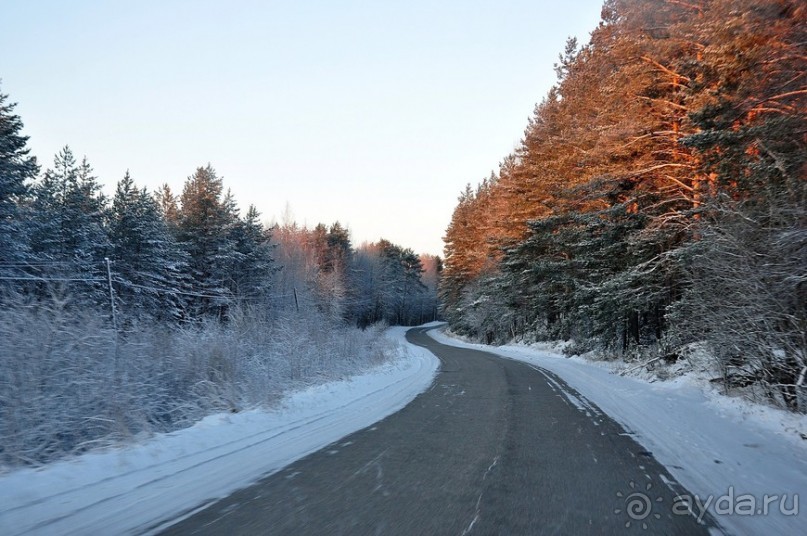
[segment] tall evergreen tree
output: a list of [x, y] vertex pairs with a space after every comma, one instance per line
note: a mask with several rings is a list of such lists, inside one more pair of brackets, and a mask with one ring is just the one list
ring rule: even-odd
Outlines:
[[[193, 302], [198, 312], [225, 316], [229, 306], [233, 301], [263, 299], [269, 289], [273, 271], [270, 238], [259, 221], [259, 213], [254, 207], [250, 207], [244, 220], [240, 217], [237, 205], [230, 191], [224, 192], [222, 179], [218, 177], [214, 169], [209, 165], [199, 169], [186, 180], [177, 219], [177, 236], [188, 254], [195, 296]], [[170, 195], [164, 188], [162, 195], [165, 209], [171, 210]]]
[[271, 233], [263, 228], [259, 220], [260, 214], [254, 206], [250, 205], [244, 218], [236, 220], [230, 230], [230, 239], [233, 244], [231, 259], [233, 263], [229, 270], [229, 276], [225, 283], [234, 295], [241, 298], [253, 300], [261, 300], [271, 288], [271, 282], [275, 269], [272, 254]]
[[127, 316], [175, 319], [182, 315], [183, 297], [178, 292], [184, 287], [183, 273], [187, 267], [186, 258], [171, 234], [155, 200], [145, 189], [138, 189], [127, 170], [122, 180], [118, 183], [109, 216], [109, 233], [111, 244], [111, 257], [114, 268], [117, 292], [122, 304], [121, 311]]
[[227, 266], [232, 264], [232, 243], [229, 236], [229, 229], [237, 216], [231, 213], [232, 206], [226, 205], [223, 195], [223, 183], [209, 163], [206, 167], [200, 167], [186, 180], [181, 197], [181, 205], [178, 216], [177, 237], [189, 256], [189, 263], [195, 297], [192, 301], [197, 312], [204, 314], [208, 313], [225, 314], [227, 305], [233, 297], [226, 286]]
[[[570, 41], [556, 66], [559, 82], [536, 109], [521, 144], [495, 177], [462, 194], [446, 234], [446, 265], [441, 284], [447, 318], [456, 330], [490, 340], [515, 336], [562, 337], [616, 351], [654, 352], [675, 343], [708, 342], [722, 362], [741, 363], [753, 373], [743, 381], [762, 381], [788, 408], [797, 408], [804, 377], [804, 280], [805, 134], [807, 92], [804, 85], [807, 6], [793, 0], [707, 0], [691, 2], [644, 0], [607, 0], [602, 21], [585, 47]], [[718, 297], [707, 291], [720, 288]]]
[[421, 281], [423, 270], [420, 259], [411, 249], [405, 249], [383, 239], [378, 242], [382, 264], [381, 281], [381, 294], [385, 319], [392, 324], [404, 325], [414, 323], [418, 318], [418, 312], [414, 312], [415, 296], [424, 292], [426, 288]]
[[75, 283], [71, 288], [77, 302], [108, 303], [108, 294], [103, 291], [107, 286], [105, 259], [109, 251], [109, 242], [105, 226], [107, 202], [86, 158], [77, 163], [69, 147], [65, 147], [55, 156], [53, 168], [47, 170], [39, 181], [33, 186], [31, 251], [40, 266], [38, 273], [48, 279], [58, 279]]
[[29, 150], [27, 146], [28, 137], [21, 135], [23, 124], [19, 116], [13, 113], [16, 104], [7, 102], [8, 96], [0, 92], [0, 276], [11, 277], [22, 275], [22, 263], [27, 260], [28, 246], [28, 228], [22, 207], [29, 192], [30, 183], [36, 176], [39, 170], [35, 157], [29, 156]]
[[157, 203], [163, 218], [172, 233], [176, 233], [179, 220], [179, 214], [178, 201], [168, 184], [164, 184], [155, 192], [154, 197]]

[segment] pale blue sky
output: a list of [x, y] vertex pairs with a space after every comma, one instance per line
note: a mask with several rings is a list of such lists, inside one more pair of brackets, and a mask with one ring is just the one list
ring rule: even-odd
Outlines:
[[78, 155], [86, 155], [109, 193], [128, 168], [138, 183], [153, 189], [165, 181], [179, 193], [184, 180], [198, 166], [212, 163], [243, 208], [254, 202], [267, 220], [280, 218], [288, 202], [298, 223], [341, 222], [351, 228], [355, 244], [384, 237], [420, 252], [442, 254], [442, 238], [458, 195], [466, 183], [482, 180], [517, 145], [534, 107], [554, 82], [553, 64], [570, 34], [585, 42], [598, 23], [602, 0], [380, 1], [88, 1], [0, 0], [0, 89], [17, 102], [34, 155], [47, 167], [59, 148], [68, 143]]

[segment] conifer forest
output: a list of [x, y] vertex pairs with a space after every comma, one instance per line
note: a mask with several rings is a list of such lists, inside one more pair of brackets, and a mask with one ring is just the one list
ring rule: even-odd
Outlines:
[[212, 163], [204, 162], [152, 192], [138, 184], [137, 174], [98, 178], [88, 157], [66, 145], [54, 156], [33, 155], [17, 104], [27, 96], [0, 93], [0, 467], [36, 466], [101, 447], [191, 426], [207, 415], [273, 404], [289, 391], [346, 377], [394, 359], [395, 349], [382, 333], [389, 325], [417, 325], [444, 319], [452, 333], [488, 345], [566, 341], [565, 353], [636, 362], [683, 360], [690, 352], [707, 352], [718, 366], [720, 387], [753, 389], [765, 403], [801, 414], [807, 407], [807, 4], [794, 0], [607, 0], [588, 43], [570, 37], [555, 63], [556, 82], [535, 107], [517, 146], [490, 175], [461, 191], [444, 236], [444, 257], [422, 254], [387, 240], [356, 244], [343, 223], [299, 224], [290, 216], [270, 222], [253, 206], [242, 207]]
[[602, 20], [586, 44], [570, 39], [555, 66], [558, 81], [536, 107], [517, 150], [503, 157], [497, 171], [461, 193], [445, 236], [445, 265], [439, 286], [444, 314], [454, 331], [483, 342], [572, 340], [568, 354], [596, 350], [606, 357], [676, 359], [696, 345], [705, 346], [720, 364], [726, 386], [757, 386], [770, 401], [794, 411], [804, 411], [807, 341], [807, 10], [802, 2], [727, 0], [692, 1], [608, 0], [603, 7]]
[[383, 239], [375, 243], [352, 245], [349, 231], [337, 222], [308, 228], [291, 220], [265, 227], [253, 205], [243, 213], [211, 164], [198, 167], [185, 181], [181, 192], [174, 193], [167, 184], [154, 193], [138, 186], [128, 172], [118, 181], [112, 198], [106, 198], [87, 158], [78, 159], [67, 145], [44, 170], [28, 148], [22, 122], [7, 94], [0, 97], [0, 464], [35, 465], [148, 433], [169, 431], [189, 425], [208, 414], [270, 403], [287, 390], [348, 375], [391, 358], [391, 350], [380, 334], [385, 324], [417, 325], [437, 318], [436, 284], [441, 262], [437, 256], [421, 255]]

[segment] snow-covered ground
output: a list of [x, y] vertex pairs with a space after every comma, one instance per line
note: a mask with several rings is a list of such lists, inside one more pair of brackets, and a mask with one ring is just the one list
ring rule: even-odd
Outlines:
[[[288, 396], [275, 410], [258, 410], [210, 416], [191, 428], [155, 437], [140, 444], [87, 454], [38, 469], [22, 469], [0, 476], [0, 534], [124, 534], [152, 532], [327, 445], [396, 412], [431, 384], [439, 363], [429, 351], [404, 343], [405, 328], [392, 328], [388, 335], [399, 343], [403, 359], [360, 376], [315, 387]], [[616, 374], [607, 366], [533, 347], [518, 346], [492, 347], [465, 343], [432, 330], [434, 339], [449, 344], [487, 350], [554, 372], [582, 396], [564, 390], [558, 382], [549, 381], [578, 409], [598, 419], [594, 404], [621, 423], [648, 450], [702, 503], [729, 534], [807, 534], [807, 506], [798, 501], [807, 501], [807, 442], [799, 435], [807, 430], [807, 418], [722, 396], [685, 377], [673, 381], [650, 383]], [[617, 492], [629, 490], [627, 481]]]
[[387, 333], [399, 346], [402, 359], [349, 379], [310, 388], [286, 397], [277, 409], [247, 411], [235, 414], [219, 414], [208, 417], [190, 428], [157, 436], [141, 444], [85, 454], [75, 459], [58, 462], [39, 469], [22, 469], [0, 476], [0, 534], [7, 536], [22, 534], [63, 535], [122, 534], [156, 532], [159, 528], [267, 475], [355, 431], [362, 429], [402, 408], [431, 384], [439, 363], [429, 351], [405, 343], [406, 328], [391, 328]]
[[[800, 435], [807, 432], [807, 417], [719, 395], [711, 387], [687, 376], [671, 381], [652, 383], [614, 373], [607, 364], [596, 364], [580, 358], [568, 358], [546, 349], [523, 346], [492, 347], [464, 342], [433, 329], [430, 335], [441, 343], [490, 351], [500, 355], [525, 362], [554, 373], [582, 395], [582, 400], [566, 390], [562, 393], [575, 407], [597, 419], [591, 402], [620, 423], [684, 485], [691, 494], [696, 515], [704, 505], [728, 534], [807, 534], [807, 441]], [[630, 491], [627, 481], [623, 487]]]

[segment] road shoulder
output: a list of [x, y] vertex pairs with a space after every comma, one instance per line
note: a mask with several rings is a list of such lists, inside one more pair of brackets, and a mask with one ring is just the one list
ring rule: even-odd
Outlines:
[[401, 360], [345, 380], [312, 387], [288, 396], [279, 408], [209, 416], [190, 428], [157, 436], [137, 445], [88, 454], [37, 469], [21, 469], [0, 476], [0, 533], [10, 536], [18, 534], [103, 534], [113, 527], [116, 533], [126, 533], [148, 527], [158, 527], [163, 520], [177, 518], [281, 469], [291, 463], [351, 433], [366, 427], [401, 409], [431, 385], [440, 362], [428, 351], [405, 343], [405, 328], [391, 328], [387, 334], [400, 346]]
[[[807, 532], [807, 512], [799, 512], [799, 499], [807, 501], [807, 448], [770, 433], [769, 429], [741, 419], [736, 414], [720, 412], [700, 390], [690, 386], [652, 384], [610, 373], [602, 368], [566, 358], [549, 352], [514, 346], [494, 347], [463, 342], [433, 329], [429, 334], [439, 342], [459, 347], [478, 349], [537, 366], [550, 371], [602, 411], [618, 422], [670, 472], [698, 500], [710, 503], [710, 511], [716, 521], [731, 533], [766, 533], [793, 534]], [[753, 514], [747, 509], [737, 514], [740, 496], [750, 497], [755, 505]], [[762, 509], [767, 498], [769, 507]]]

